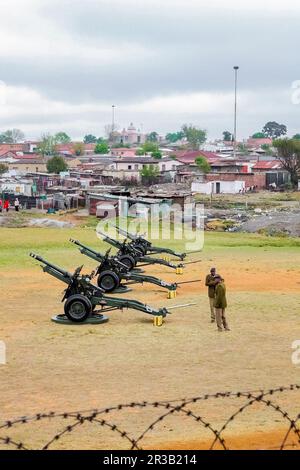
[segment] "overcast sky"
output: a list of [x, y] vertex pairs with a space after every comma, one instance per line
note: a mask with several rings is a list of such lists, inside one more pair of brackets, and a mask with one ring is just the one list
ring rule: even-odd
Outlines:
[[183, 123], [192, 123], [207, 130], [209, 138], [221, 137], [222, 131], [233, 129], [233, 65], [239, 65], [238, 110], [238, 138], [245, 137], [261, 129], [267, 120], [275, 120], [288, 126], [289, 134], [300, 132], [300, 104], [292, 103], [292, 83], [300, 79], [299, 57], [300, 31], [300, 2], [292, 0], [237, 1], [229, 0], [141, 0], [0, 0], [1, 31], [0, 36], [0, 131], [13, 127], [21, 128], [28, 138], [35, 138], [46, 132], [66, 131], [74, 138], [80, 138], [88, 133], [104, 135], [104, 124], [111, 122], [111, 105], [116, 104], [116, 121], [122, 128], [132, 122], [146, 132], [156, 130], [160, 133], [179, 130]]

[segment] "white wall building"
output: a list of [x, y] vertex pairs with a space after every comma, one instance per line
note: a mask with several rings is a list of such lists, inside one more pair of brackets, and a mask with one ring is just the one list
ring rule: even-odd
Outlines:
[[223, 181], [218, 180], [214, 181], [206, 182], [194, 181], [191, 186], [191, 191], [195, 193], [200, 193], [209, 195], [210, 194], [236, 194], [243, 191], [245, 188], [245, 182], [237, 180], [238, 181]]
[[0, 183], [0, 191], [3, 192], [12, 192], [15, 194], [20, 194], [28, 196], [32, 196], [32, 182], [26, 182], [18, 181], [14, 182], [4, 181]]

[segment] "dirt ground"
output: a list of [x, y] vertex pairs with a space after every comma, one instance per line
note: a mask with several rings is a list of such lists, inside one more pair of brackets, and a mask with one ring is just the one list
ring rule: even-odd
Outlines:
[[[61, 300], [63, 285], [42, 271], [34, 261], [9, 263], [0, 267], [2, 300], [0, 330], [0, 339], [6, 342], [7, 364], [0, 367], [0, 399], [1, 421], [15, 417], [53, 411], [60, 412], [110, 407], [122, 403], [171, 400], [228, 391], [260, 390], [299, 382], [300, 367], [291, 362], [292, 342], [300, 338], [299, 308], [300, 258], [298, 247], [253, 247], [205, 246], [202, 254], [190, 256], [190, 260], [202, 258], [200, 263], [187, 265], [181, 276], [163, 266], [147, 267], [146, 272], [169, 281], [186, 281], [200, 278], [202, 282], [183, 285], [178, 291], [177, 299], [168, 300], [165, 290], [148, 284], [134, 286], [133, 291], [125, 295], [155, 306], [168, 306], [193, 302], [193, 307], [175, 309], [161, 328], [154, 327], [150, 316], [131, 310], [111, 313], [109, 322], [103, 325], [60, 326], [50, 321], [51, 316], [62, 311]], [[265, 406], [255, 404], [239, 415], [225, 431], [223, 436], [230, 448], [272, 448], [278, 446], [289, 426], [281, 416]], [[139, 444], [144, 448], [208, 448], [214, 438], [207, 429], [179, 413], [174, 413], [155, 427]], [[130, 448], [130, 444], [117, 433], [86, 422], [81, 428], [53, 444], [52, 448]], [[231, 332], [217, 333], [215, 325], [210, 323], [207, 293], [204, 284], [205, 275], [213, 264], [225, 279], [228, 291], [228, 316]], [[216, 429], [220, 429], [226, 420], [246, 402], [242, 398], [198, 401], [192, 405], [193, 412], [204, 417]], [[64, 420], [54, 421], [28, 424], [9, 430], [0, 430], [0, 437], [11, 435], [33, 447], [42, 446], [48, 437], [65, 427]], [[163, 410], [134, 407], [110, 414], [112, 421], [136, 438]], [[300, 392], [288, 392], [273, 399], [294, 418], [300, 412]], [[94, 264], [75, 252], [74, 258], [53, 251], [54, 261], [61, 260], [62, 266], [77, 265], [84, 261], [88, 271]], [[36, 229], [36, 246], [47, 229]], [[295, 446], [295, 437], [291, 433], [288, 443]], [[51, 260], [51, 247], [45, 256]]]

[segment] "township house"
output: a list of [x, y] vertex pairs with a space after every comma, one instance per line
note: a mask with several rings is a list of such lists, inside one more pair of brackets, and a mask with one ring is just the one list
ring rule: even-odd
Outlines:
[[[43, 157], [34, 151], [37, 147], [37, 142], [23, 142], [25, 143], [11, 144], [0, 144], [0, 162], [5, 164], [11, 174], [25, 175], [27, 173], [32, 173], [47, 172], [47, 157]], [[64, 156], [69, 168], [76, 168], [81, 163], [78, 159], [71, 155], [64, 155]]]
[[[228, 192], [236, 193], [248, 188], [254, 188], [257, 190], [268, 188], [271, 183], [275, 182], [277, 187], [289, 181], [289, 173], [282, 169], [280, 162], [276, 160], [264, 161], [258, 162], [249, 158], [247, 160], [235, 159], [232, 157], [224, 157], [213, 152], [200, 150], [201, 151], [186, 151], [174, 152], [176, 156], [176, 160], [183, 164], [177, 169], [176, 182], [188, 182], [195, 183], [192, 190], [206, 193], [215, 192], [217, 193]], [[210, 165], [211, 170], [208, 174], [204, 174], [194, 160], [200, 156], [204, 156]], [[211, 183], [206, 186], [202, 183]]]
[[103, 177], [114, 179], [131, 181], [134, 182], [140, 182], [142, 178], [141, 175], [141, 171], [146, 167], [155, 167], [163, 180], [166, 176], [171, 181], [175, 181], [176, 172], [181, 163], [169, 157], [165, 157], [161, 159], [156, 159], [149, 156], [121, 156], [121, 157], [114, 159], [108, 168], [104, 169], [102, 173]]

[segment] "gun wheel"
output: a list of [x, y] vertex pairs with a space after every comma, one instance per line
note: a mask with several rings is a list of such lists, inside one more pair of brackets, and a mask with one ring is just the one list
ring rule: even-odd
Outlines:
[[76, 294], [69, 297], [65, 303], [64, 310], [65, 314], [70, 321], [77, 323], [85, 321], [92, 311], [92, 304], [88, 298], [80, 294]]
[[120, 280], [118, 276], [115, 272], [111, 271], [105, 271], [99, 275], [97, 280], [98, 286], [106, 292], [111, 292], [116, 289], [119, 285], [120, 284]]
[[136, 266], [136, 262], [134, 258], [132, 256], [128, 255], [122, 255], [121, 257], [120, 255], [119, 261], [121, 262], [128, 267], [129, 270], [131, 270]]
[[144, 255], [146, 254], [144, 249], [140, 246], [136, 246], [135, 248], [134, 246], [135, 251], [139, 254], [138, 255], [142, 257], [142, 256], [146, 256]]
[[135, 250], [136, 250], [140, 253], [141, 253], [142, 256], [145, 256], [147, 252], [147, 248], [141, 245], [137, 245], [136, 247], [135, 245]]

